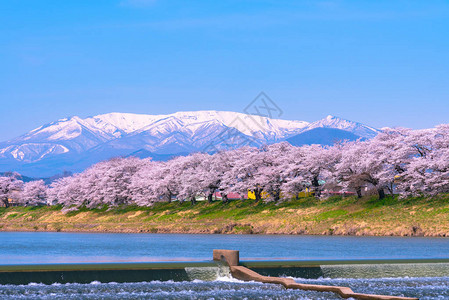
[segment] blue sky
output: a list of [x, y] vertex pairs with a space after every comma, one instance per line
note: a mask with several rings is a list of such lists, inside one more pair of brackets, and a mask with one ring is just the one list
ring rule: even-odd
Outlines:
[[267, 1], [97, 0], [59, 1], [11, 0], [0, 2], [0, 140], [5, 140], [62, 117], [76, 115], [84, 117], [113, 111], [156, 114], [190, 110], [223, 110], [242, 111], [260, 91], [266, 92], [284, 111], [282, 118], [313, 121], [331, 114], [379, 127], [394, 126], [421, 128], [449, 122], [449, 1], [291, 1], [275, 0]]

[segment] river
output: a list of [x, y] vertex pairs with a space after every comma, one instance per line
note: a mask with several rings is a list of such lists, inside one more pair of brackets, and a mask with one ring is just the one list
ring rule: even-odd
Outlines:
[[[27, 232], [0, 232], [0, 264], [109, 262], [203, 260], [210, 260], [213, 249], [219, 248], [240, 250], [241, 260], [276, 259], [399, 259], [422, 258], [449, 258], [449, 239], [439, 238], [363, 237], [318, 236], [210, 235], [162, 234], [67, 233]], [[0, 298], [7, 299], [157, 299], [340, 299], [335, 294], [287, 290], [279, 286], [249, 282], [242, 282], [225, 276], [214, 281], [164, 282], [157, 281], [133, 283], [95, 282], [88, 284], [73, 283], [46, 285], [35, 283], [24, 285], [0, 285]], [[357, 292], [412, 296], [422, 299], [449, 299], [449, 278], [446, 273], [447, 266], [441, 267], [441, 274], [417, 277], [412, 274], [379, 278], [371, 278], [377, 276], [363, 276], [370, 273], [350, 270], [349, 275], [336, 276], [313, 279], [295, 278], [296, 282], [348, 286]]]
[[0, 232], [0, 264], [47, 263], [108, 262], [141, 261], [205, 260], [211, 259], [213, 249], [231, 249], [240, 250], [241, 260], [266, 259], [374, 259], [419, 258], [449, 258], [449, 238], [391, 237], [365, 237], [319, 236], [270, 235], [223, 235], [159, 234], [85, 233], [30, 232]]

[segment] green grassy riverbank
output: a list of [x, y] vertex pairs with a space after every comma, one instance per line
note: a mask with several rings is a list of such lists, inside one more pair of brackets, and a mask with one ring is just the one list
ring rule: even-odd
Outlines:
[[341, 235], [396, 236], [449, 236], [449, 194], [433, 198], [419, 198], [399, 199], [387, 198], [379, 201], [375, 198], [335, 197], [324, 200], [318, 200], [314, 198], [303, 198], [280, 203], [258, 203], [253, 200], [236, 200], [226, 204], [219, 201], [211, 203], [202, 202], [192, 205], [188, 202], [158, 203], [151, 207], [128, 206], [124, 207], [106, 207], [94, 209], [80, 208], [79, 210], [65, 213], [61, 206], [43, 207], [18, 207], [0, 208], [0, 231], [55, 231], [78, 232], [137, 232], [160, 233], [199, 233], [222, 234], [296, 234]]

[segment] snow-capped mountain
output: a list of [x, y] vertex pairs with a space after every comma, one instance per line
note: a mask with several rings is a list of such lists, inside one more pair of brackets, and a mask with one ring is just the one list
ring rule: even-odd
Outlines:
[[303, 128], [302, 132], [308, 131], [317, 128], [329, 128], [338, 129], [349, 132], [363, 138], [371, 138], [375, 136], [379, 133], [379, 130], [369, 126], [330, 115], [325, 118], [309, 124]]
[[7, 142], [0, 144], [0, 157], [11, 158], [19, 161], [30, 162], [37, 161], [49, 156], [67, 153], [81, 153], [99, 144], [114, 138], [114, 135], [104, 131], [90, 124], [84, 120], [78, 117], [62, 119], [55, 122], [50, 123], [35, 129], [26, 134]]
[[379, 133], [379, 130], [360, 123], [355, 122], [329, 115], [324, 119], [311, 123], [302, 129], [300, 133], [289, 138], [286, 140], [291, 144], [297, 146], [311, 144], [332, 145], [340, 141], [347, 140], [354, 141], [360, 139], [369, 139], [375, 136]]
[[65, 170], [77, 172], [96, 162], [116, 156], [126, 156], [134, 153], [166, 159], [174, 155], [186, 154], [198, 151], [212, 151], [232, 147], [238, 147], [244, 144], [255, 146], [283, 141], [316, 128], [335, 128], [368, 139], [378, 134], [376, 129], [357, 123], [330, 116], [325, 119], [313, 123], [275, 119], [233, 112], [219, 111], [196, 111], [192, 112], [181, 112], [165, 115], [153, 115], [122, 113], [112, 113], [99, 115], [83, 119], [76, 116], [62, 119], [42, 126], [14, 139], [0, 144], [0, 171], [16, 171], [33, 176], [48, 176]]
[[115, 148], [144, 149], [156, 153], [163, 154], [185, 152], [201, 151], [214, 141], [220, 142], [225, 136], [230, 134], [234, 135], [239, 134], [256, 143], [263, 144], [279, 141], [296, 134], [300, 132], [308, 123], [301, 121], [291, 121], [272, 119], [232, 112], [202, 111], [200, 112], [179, 112], [174, 114], [161, 116], [145, 126], [119, 139], [115, 139], [103, 144], [98, 147], [103, 149], [110, 148]]

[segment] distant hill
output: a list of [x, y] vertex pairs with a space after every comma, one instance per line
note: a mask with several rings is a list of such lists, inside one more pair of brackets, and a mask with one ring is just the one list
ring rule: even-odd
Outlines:
[[40, 178], [30, 177], [18, 174], [17, 176], [16, 174], [9, 172], [0, 172], [0, 176], [13, 176], [18, 179], [23, 181], [24, 182], [28, 182], [40, 180], [43, 180], [45, 184], [51, 184], [52, 182], [61, 178], [74, 175], [70, 172], [65, 171], [65, 172], [51, 176], [52, 177]]
[[27, 182], [31, 181], [36, 180], [36, 179], [29, 177], [20, 175], [20, 174], [9, 172], [0, 172], [0, 177], [5, 177], [3, 176], [9, 177], [13, 177], [21, 180], [25, 182]]
[[346, 140], [353, 141], [362, 138], [350, 132], [339, 129], [329, 128], [315, 128], [286, 139], [291, 145], [298, 146], [315, 144], [328, 145], [332, 145], [337, 142]]
[[127, 157], [137, 157], [142, 159], [144, 158], [148, 158], [150, 157], [157, 161], [167, 161], [175, 157], [188, 155], [190, 153], [185, 152], [181, 153], [169, 154], [158, 154], [150, 152], [144, 149], [140, 149], [140, 150], [134, 152], [127, 155]]

